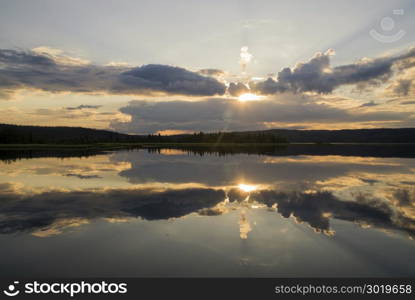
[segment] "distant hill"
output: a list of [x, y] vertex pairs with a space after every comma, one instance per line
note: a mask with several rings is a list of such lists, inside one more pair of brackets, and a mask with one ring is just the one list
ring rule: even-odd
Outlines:
[[7, 144], [54, 143], [58, 144], [67, 143], [76, 143], [80, 144], [112, 142], [133, 142], [137, 141], [137, 137], [109, 131], [92, 129], [77, 127], [53, 127], [31, 126], [20, 126], [16, 125], [0, 124], [0, 143]]
[[259, 131], [204, 133], [187, 134], [167, 136], [155, 135], [131, 135], [114, 132], [106, 130], [100, 130], [77, 127], [58, 127], [24, 126], [0, 124], [0, 144], [29, 144], [33, 143], [48, 144], [80, 144], [103, 143], [138, 143], [142, 142], [151, 143], [265, 143], [342, 143], [415, 143], [415, 128], [381, 129], [334, 130], [297, 130], [275, 129]]
[[415, 128], [398, 128], [396, 129], [384, 128], [378, 129], [366, 129], [344, 130], [297, 130], [275, 129], [263, 131], [265, 133], [271, 133], [285, 138], [290, 142], [302, 142], [325, 143], [415, 143]]

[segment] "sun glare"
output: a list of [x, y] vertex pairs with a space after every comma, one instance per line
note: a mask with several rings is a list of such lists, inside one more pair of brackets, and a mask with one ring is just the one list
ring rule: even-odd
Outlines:
[[245, 192], [251, 192], [256, 190], [257, 188], [256, 186], [252, 185], [243, 184], [239, 184], [238, 187], [240, 189]]
[[249, 93], [245, 93], [241, 95], [238, 98], [239, 101], [243, 102], [252, 101], [256, 101], [261, 100], [262, 97], [255, 94]]

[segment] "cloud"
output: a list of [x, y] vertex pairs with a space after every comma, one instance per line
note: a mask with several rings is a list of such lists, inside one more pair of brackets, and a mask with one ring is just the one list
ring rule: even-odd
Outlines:
[[0, 82], [0, 100], [8, 100], [13, 99], [16, 93], [16, 91], [12, 89], [2, 89], [1, 85], [3, 85]]
[[249, 54], [248, 47], [246, 46], [242, 46], [240, 50], [240, 58], [239, 62], [241, 66], [242, 70], [242, 72], [245, 72], [246, 70], [247, 65], [251, 62], [253, 56], [250, 52]]
[[314, 92], [326, 94], [331, 92], [342, 85], [359, 84], [376, 84], [384, 82], [390, 78], [394, 73], [393, 68], [396, 64], [401, 70], [413, 66], [405, 62], [415, 57], [415, 48], [412, 48], [401, 55], [393, 56], [389, 56], [373, 59], [364, 59], [352, 64], [331, 67], [330, 62], [330, 56], [334, 55], [334, 50], [330, 49], [324, 53], [318, 52], [308, 62], [300, 62], [293, 68], [284, 68], [278, 74], [276, 79], [269, 78], [265, 81], [257, 83], [253, 82], [249, 85], [254, 92], [262, 94], [270, 94], [279, 93], [287, 91], [298, 92]]
[[407, 100], [413, 100], [409, 97], [413, 97], [415, 94], [415, 90], [412, 89], [415, 78], [415, 58], [410, 58], [412, 59], [407, 59], [397, 64], [397, 76], [395, 76], [392, 82], [386, 88], [384, 92], [383, 91], [384, 96], [389, 97], [398, 97], [407, 98]]
[[228, 88], [228, 93], [232, 96], [239, 96], [242, 94], [247, 93], [249, 92], [249, 88], [244, 84], [239, 82], [240, 83], [230, 83], [229, 87]]
[[250, 88], [252, 92], [268, 95], [286, 92], [287, 91], [289, 90], [289, 87], [278, 82], [271, 78], [266, 79], [268, 80], [256, 82], [251, 82], [250, 84]]
[[221, 83], [214, 79], [209, 77], [205, 77], [194, 72], [191, 72], [182, 68], [163, 65], [152, 64], [140, 67], [121, 73], [120, 81], [135, 90], [138, 89], [147, 90], [145, 89], [164, 92], [172, 94], [193, 95], [206, 96], [219, 94], [220, 95], [225, 93], [225, 86]]
[[413, 203], [415, 206], [415, 191], [411, 193], [410, 191], [404, 189], [400, 189], [396, 191], [395, 190], [394, 196], [399, 206], [411, 206]]
[[197, 72], [200, 74], [206, 76], [216, 77], [220, 77], [225, 75], [225, 72], [223, 70], [217, 69], [202, 69]]
[[367, 102], [361, 105], [360, 107], [371, 107], [379, 105], [379, 104], [375, 102], [373, 100], [368, 102]]
[[[45, 47], [40, 47], [27, 51], [4, 49], [0, 49], [0, 98], [9, 100], [18, 89], [37, 89], [50, 92], [103, 93], [131, 95], [173, 95], [204, 96], [223, 95], [226, 91], [226, 86], [222, 81], [225, 75], [224, 71], [217, 69], [204, 69], [194, 72], [179, 67], [155, 64], [133, 67], [123, 64], [95, 65], [86, 60], [65, 55], [61, 50]], [[397, 69], [401, 72], [414, 66], [415, 47], [402, 54], [371, 59], [363, 59], [353, 64], [331, 67], [330, 58], [335, 52], [330, 49], [324, 53], [316, 53], [309, 61], [297, 63], [293, 68], [287, 67], [278, 72], [277, 77], [264, 80], [252, 81], [249, 85], [251, 92], [265, 95], [288, 92], [300, 93], [305, 92], [330, 93], [337, 88], [343, 85], [356, 84], [361, 85], [382, 83], [389, 79]], [[406, 96], [409, 92], [412, 80], [406, 79], [399, 79], [393, 88], [395, 92]], [[229, 85], [228, 91], [230, 95], [237, 96], [248, 91], [248, 87], [240, 82], [234, 82]], [[245, 71], [246, 65], [253, 59], [247, 47], [241, 47], [240, 63]]]
[[33, 67], [34, 68], [37, 66], [46, 67], [55, 66], [56, 64], [54, 60], [50, 57], [42, 54], [40, 54], [34, 51], [22, 51], [7, 49], [0, 49], [0, 62], [2, 65], [18, 67], [19, 66]]
[[401, 79], [397, 81], [395, 86], [393, 88], [394, 93], [401, 96], [406, 96], [408, 95], [412, 84], [412, 80], [402, 79]]
[[154, 102], [142, 100], [131, 101], [129, 105], [120, 109], [123, 114], [132, 116], [130, 122], [112, 122], [111, 126], [114, 130], [130, 133], [152, 133], [164, 130], [189, 130], [193, 132], [199, 131], [240, 130], [252, 130], [267, 129], [275, 127], [275, 123], [284, 124], [297, 123], [327, 123], [374, 122], [395, 121], [399, 122], [411, 118], [411, 112], [378, 111], [380, 112], [364, 112], [357, 110], [346, 110], [323, 104], [316, 103], [316, 99], [303, 95], [287, 94], [276, 95], [260, 101], [241, 102], [234, 99], [215, 98], [199, 101], [162, 101]]
[[193, 96], [207, 96], [224, 94], [226, 86], [213, 78], [200, 75], [182, 68], [164, 65], [146, 65], [134, 68], [123, 66], [102, 66], [91, 64], [87, 61], [62, 55], [59, 51], [52, 51], [48, 49], [38, 48], [31, 51], [0, 49], [0, 96], [10, 98], [13, 92], [20, 89], [37, 89], [50, 92], [99, 93], [122, 94], [177, 94]]
[[66, 55], [65, 55], [63, 51], [59, 49], [44, 46], [42, 47], [33, 48], [32, 51], [34, 53], [51, 58], [55, 63], [63, 65], [75, 65], [73, 66], [82, 65], [86, 65], [90, 64], [90, 61], [84, 59], [73, 57]]
[[55, 126], [75, 126], [95, 128], [108, 129], [110, 122], [127, 122], [130, 120], [130, 116], [121, 113], [117, 111], [102, 111], [94, 109], [79, 109], [75, 108], [71, 109], [65, 108], [47, 108], [27, 109], [23, 109], [11, 107], [6, 109], [0, 109], [1, 122], [11, 124], [33, 125], [44, 126], [51, 126], [52, 123]]
[[72, 107], [66, 107], [67, 110], [74, 110], [91, 109], [97, 109], [103, 106], [101, 105], [78, 105], [80, 106]]
[[124, 115], [119, 112], [115, 111], [102, 112], [94, 110], [78, 108], [58, 108], [57, 109], [39, 108], [34, 110], [34, 111], [26, 113], [26, 119], [31, 117], [38, 122], [51, 122], [54, 118], [54, 124], [59, 124], [58, 120], [65, 119], [71, 119], [75, 121], [84, 122], [88, 121], [93, 122], [108, 122], [117, 120], [121, 122], [126, 121], [130, 119], [127, 115]]
[[101, 176], [97, 175], [88, 175], [78, 174], [68, 173], [70, 174], [66, 174], [65, 176], [70, 177], [76, 177], [80, 179], [98, 179], [102, 178]]

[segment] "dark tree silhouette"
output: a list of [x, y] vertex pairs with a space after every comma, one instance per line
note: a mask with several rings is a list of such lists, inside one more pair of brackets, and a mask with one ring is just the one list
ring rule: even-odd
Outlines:
[[237, 144], [277, 144], [305, 142], [322, 144], [327, 143], [415, 143], [415, 128], [385, 129], [332, 130], [290, 130], [278, 129], [262, 131], [230, 132], [226, 132], [206, 133], [202, 132], [191, 134], [187, 134], [164, 136], [160, 134], [138, 135], [133, 135], [123, 134], [105, 130], [100, 130], [75, 127], [56, 127], [24, 126], [0, 124], [0, 144], [84, 144], [107, 143], [180, 143]]

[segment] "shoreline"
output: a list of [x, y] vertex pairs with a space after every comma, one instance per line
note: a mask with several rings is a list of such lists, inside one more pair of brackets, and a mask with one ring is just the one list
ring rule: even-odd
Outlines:
[[324, 143], [302, 142], [295, 143], [105, 143], [83, 144], [0, 144], [0, 150], [66, 150], [112, 150], [133, 148], [135, 149], [142, 148], [165, 147], [190, 147], [194, 146], [201, 147], [246, 147], [279, 146], [303, 145], [316, 146], [345, 145], [349, 145], [376, 146], [376, 145], [383, 146], [406, 145], [415, 145], [415, 143]]

